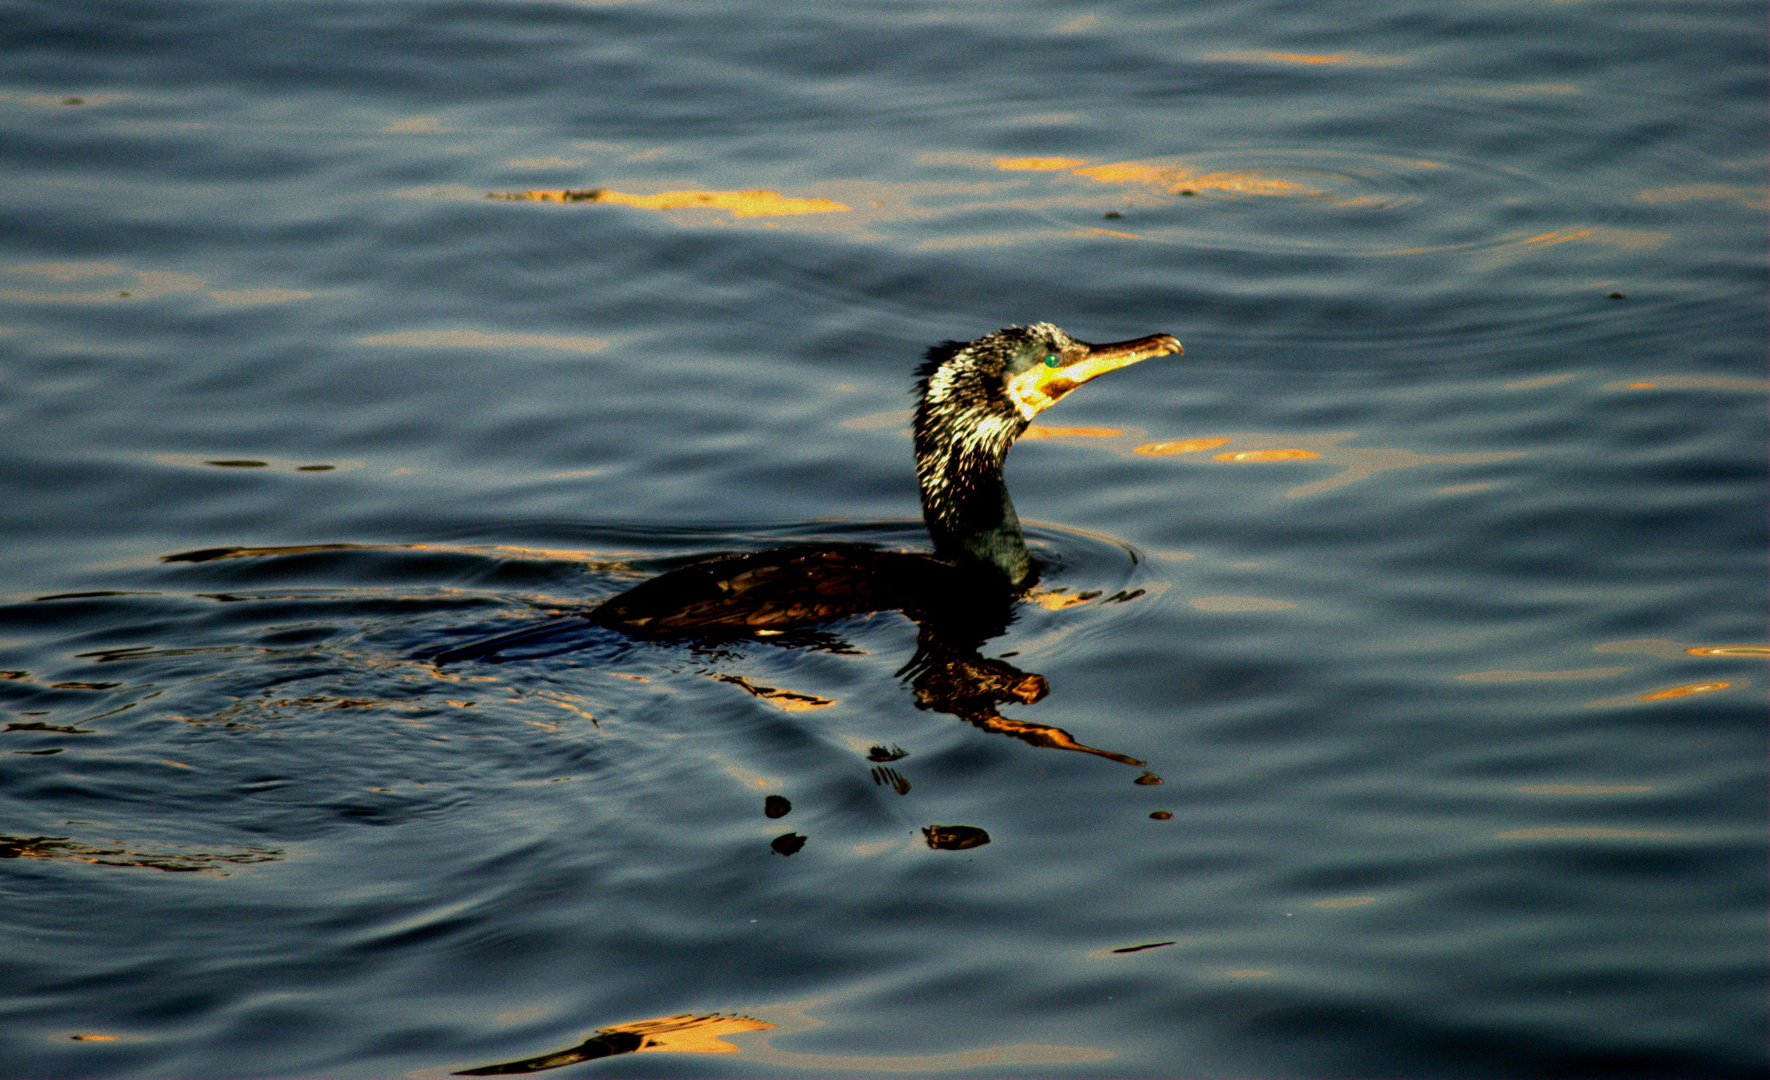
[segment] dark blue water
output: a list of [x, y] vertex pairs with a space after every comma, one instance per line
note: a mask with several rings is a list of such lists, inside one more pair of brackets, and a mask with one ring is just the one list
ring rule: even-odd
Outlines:
[[[0, 1071], [9, 1076], [434, 1076], [537, 1059], [561, 1075], [700, 1076], [1725, 1077], [1765, 1072], [1766, 32], [1761, 5], [1741, 3], [1260, 4], [114, 3], [0, 3], [0, 920]], [[1049, 697], [1000, 709], [1148, 767], [1008, 739], [917, 701], [917, 627], [891, 612], [841, 620], [810, 640], [659, 644], [590, 628], [526, 661], [431, 666], [415, 654], [588, 605], [693, 556], [820, 540], [925, 549], [906, 430], [911, 370], [928, 344], [1042, 319], [1096, 342], [1170, 331], [1188, 350], [1095, 381], [1043, 416], [1007, 468], [1044, 580], [982, 653], [1048, 680]], [[988, 845], [935, 850], [925, 827], [984, 829]]]

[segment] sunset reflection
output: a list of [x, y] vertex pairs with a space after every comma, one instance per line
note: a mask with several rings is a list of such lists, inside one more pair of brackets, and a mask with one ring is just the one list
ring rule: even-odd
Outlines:
[[684, 1014], [617, 1025], [600, 1029], [588, 1039], [572, 1048], [532, 1058], [460, 1071], [453, 1074], [469, 1076], [522, 1074], [557, 1068], [588, 1060], [622, 1054], [661, 1051], [682, 1053], [725, 1054], [738, 1052], [738, 1047], [722, 1041], [722, 1037], [742, 1032], [771, 1029], [775, 1024], [745, 1016], [713, 1013], [700, 1015]]
[[727, 191], [674, 191], [645, 195], [631, 194], [605, 189], [560, 190], [535, 190], [506, 193], [488, 193], [488, 198], [524, 201], [544, 201], [565, 203], [586, 202], [612, 203], [653, 210], [708, 209], [727, 210], [735, 217], [780, 216], [848, 211], [850, 207], [830, 199], [818, 198], [796, 198], [765, 190]]

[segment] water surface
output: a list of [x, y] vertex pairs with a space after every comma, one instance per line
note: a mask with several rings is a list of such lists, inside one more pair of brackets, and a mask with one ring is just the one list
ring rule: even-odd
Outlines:
[[[1760, 6], [1741, 3], [1065, 4], [299, 3], [153, 5], [95, 1], [0, 8], [0, 528], [0, 822], [0, 1059], [14, 1076], [436, 1076], [526, 1062], [568, 1075], [1747, 1076], [1765, 1071], [1765, 31]], [[906, 432], [910, 372], [927, 345], [1038, 319], [1098, 342], [1171, 331], [1188, 351], [1097, 380], [1042, 417], [1007, 469], [1045, 579], [983, 655], [1048, 680], [1048, 697], [999, 710], [1148, 765], [1033, 746], [917, 705], [914, 625], [891, 613], [842, 620], [816, 641], [670, 645], [585, 632], [572, 649], [509, 664], [427, 665], [421, 651], [583, 607], [693, 556], [820, 540], [924, 548]], [[983, 829], [987, 845], [931, 848], [933, 826]]]

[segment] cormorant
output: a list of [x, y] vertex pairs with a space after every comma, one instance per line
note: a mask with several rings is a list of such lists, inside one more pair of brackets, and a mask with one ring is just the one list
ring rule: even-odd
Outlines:
[[929, 349], [918, 372], [913, 426], [915, 459], [924, 519], [935, 545], [933, 556], [857, 545], [809, 545], [708, 558], [648, 580], [581, 614], [433, 653], [426, 657], [439, 664], [492, 657], [503, 650], [549, 636], [565, 625], [586, 621], [639, 638], [707, 639], [781, 635], [846, 615], [898, 609], [948, 643], [978, 644], [1004, 627], [1013, 596], [1033, 583], [1036, 572], [1002, 475], [1004, 457], [1035, 416], [1080, 385], [1106, 372], [1154, 357], [1184, 352], [1180, 342], [1167, 333], [1103, 345], [1083, 342], [1048, 322], [997, 330], [970, 342], [946, 341]]

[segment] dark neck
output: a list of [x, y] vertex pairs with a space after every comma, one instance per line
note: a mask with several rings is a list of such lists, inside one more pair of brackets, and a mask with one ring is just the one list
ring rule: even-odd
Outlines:
[[1002, 478], [1002, 462], [1013, 441], [1028, 425], [1020, 416], [995, 410], [966, 411], [946, 409], [925, 399], [917, 412], [915, 430], [917, 469], [925, 522], [934, 541], [937, 556], [963, 566], [987, 568], [1000, 575], [1009, 587], [1021, 587], [1032, 578], [1032, 564], [1011, 498]]
[[980, 564], [999, 573], [1010, 586], [1019, 587], [1031, 577], [1032, 564], [1013, 503], [998, 468], [986, 476], [975, 477], [969, 482], [964, 499], [954, 508], [931, 507], [927, 491], [923, 493], [924, 517], [939, 556], [960, 564]]

